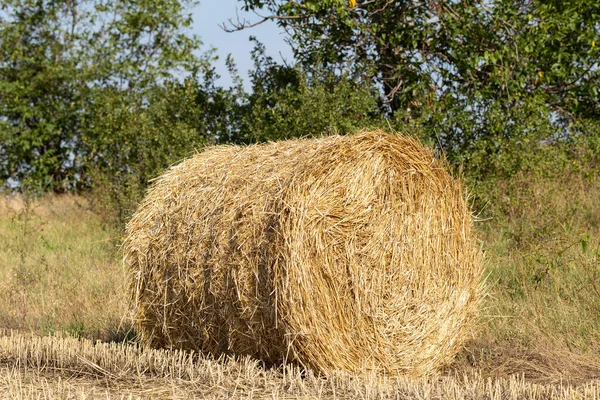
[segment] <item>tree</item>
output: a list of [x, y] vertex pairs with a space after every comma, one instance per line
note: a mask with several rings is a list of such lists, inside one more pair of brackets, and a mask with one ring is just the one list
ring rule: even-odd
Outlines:
[[325, 71], [319, 66], [303, 69], [295, 65], [280, 65], [266, 55], [264, 46], [257, 42], [252, 54], [255, 65], [250, 74], [252, 89], [247, 96], [244, 118], [244, 136], [248, 142], [258, 142], [303, 137], [310, 137], [336, 133], [345, 134], [378, 122], [378, 110], [377, 95], [370, 84], [353, 79], [346, 74], [335, 74], [330, 71]]
[[95, 95], [107, 88], [132, 93], [140, 93], [178, 69], [191, 70], [200, 62], [193, 52], [199, 45], [198, 40], [186, 34], [185, 30], [191, 23], [190, 17], [184, 13], [185, 3], [175, 0], [156, 2], [148, 0], [126, 1], [7, 0], [3, 2], [0, 14], [0, 184], [11, 187], [29, 186], [33, 189], [62, 191], [74, 188], [81, 184], [85, 173], [84, 162], [87, 150], [85, 136], [94, 117], [91, 113], [105, 97]]
[[374, 67], [374, 78], [381, 85], [393, 111], [409, 107], [422, 92], [457, 90], [456, 86], [487, 87], [493, 94], [516, 95], [530, 93], [540, 85], [550, 95], [564, 99], [569, 92], [571, 100], [585, 98], [591, 99], [593, 114], [597, 108], [593, 88], [598, 84], [598, 58], [600, 54], [596, 45], [600, 37], [600, 4], [583, 0], [568, 2], [557, 1], [503, 0], [482, 1], [412, 0], [403, 1], [369, 0], [349, 3], [345, 0], [315, 1], [242, 0], [245, 10], [269, 14], [255, 23], [230, 21], [229, 30], [244, 29], [269, 20], [275, 20], [287, 33], [297, 59], [306, 66], [319, 63], [351, 73]]
[[[418, 125], [443, 147], [451, 161], [458, 163], [496, 163], [503, 153], [521, 151], [525, 154], [534, 146], [561, 138], [590, 133], [587, 122], [598, 118], [600, 110], [598, 90], [600, 83], [599, 57], [600, 29], [600, 3], [587, 1], [523, 0], [402, 0], [360, 0], [355, 3], [344, 0], [242, 0], [245, 11], [255, 11], [260, 17], [257, 22], [229, 21], [228, 30], [245, 29], [271, 19], [286, 31], [297, 59], [305, 69], [318, 65], [337, 74], [345, 74], [365, 80], [370, 78], [374, 88], [380, 88], [385, 112], [392, 123]], [[486, 165], [483, 169], [494, 169], [498, 165]], [[521, 162], [513, 159], [514, 168]]]
[[343, 0], [318, 1], [314, 0], [292, 1], [266, 0], [244, 0], [244, 9], [262, 15], [263, 9], [269, 14], [253, 24], [246, 21], [230, 21], [229, 30], [243, 29], [268, 20], [275, 20], [288, 34], [288, 38], [297, 60], [304, 66], [322, 65], [326, 69], [345, 73], [360, 80], [371, 75], [383, 90], [383, 96], [391, 112], [398, 110], [405, 111], [418, 102], [424, 91], [429, 91], [432, 84], [431, 70], [426, 67], [438, 41], [439, 26], [434, 22], [442, 12], [441, 4], [432, 0], [393, 1], [385, 0], [350, 2]]

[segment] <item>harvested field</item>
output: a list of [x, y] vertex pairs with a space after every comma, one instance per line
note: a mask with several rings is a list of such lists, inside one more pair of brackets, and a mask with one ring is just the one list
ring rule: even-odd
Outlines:
[[566, 384], [544, 385], [529, 383], [519, 376], [496, 379], [482, 377], [473, 371], [456, 376], [436, 376], [418, 379], [399, 378], [391, 379], [362, 374], [357, 375], [337, 374], [325, 378], [290, 367], [284, 371], [263, 368], [251, 359], [234, 360], [230, 359], [212, 360], [177, 351], [153, 350], [141, 351], [132, 345], [93, 343], [88, 340], [63, 337], [38, 337], [14, 333], [5, 333], [0, 339], [0, 392], [4, 398], [21, 399], [187, 399], [191, 398], [216, 399], [232, 398], [257, 399], [463, 399], [509, 400], [514, 399], [600, 399], [600, 381], [590, 381], [577, 386]]

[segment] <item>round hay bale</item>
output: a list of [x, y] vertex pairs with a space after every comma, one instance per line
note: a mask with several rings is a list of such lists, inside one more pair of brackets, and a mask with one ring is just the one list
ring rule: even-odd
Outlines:
[[371, 131], [350, 136], [288, 141], [243, 147], [229, 146], [213, 147], [171, 168], [156, 180], [127, 227], [124, 258], [129, 265], [137, 331], [144, 343], [159, 347], [193, 349], [213, 354], [251, 355], [272, 364], [288, 360], [324, 372], [339, 370], [350, 372], [372, 371], [387, 374], [423, 375], [449, 363], [473, 330], [480, 301], [482, 265], [480, 249], [471, 234], [472, 220], [460, 182], [449, 176], [445, 164], [412, 138]]

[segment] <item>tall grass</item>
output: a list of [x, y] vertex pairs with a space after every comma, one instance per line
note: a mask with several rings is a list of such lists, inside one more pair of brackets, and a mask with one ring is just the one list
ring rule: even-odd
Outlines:
[[522, 373], [531, 378], [540, 380], [583, 379], [600, 375], [600, 213], [600, 181], [588, 178], [582, 174], [568, 175], [557, 178], [544, 178], [520, 174], [510, 180], [493, 182], [494, 188], [487, 189], [489, 202], [480, 215], [481, 220], [477, 225], [486, 255], [488, 283], [492, 291], [486, 303], [483, 332], [469, 349], [471, 363], [496, 375]]
[[126, 324], [121, 324], [127, 309], [124, 286], [124, 272], [118, 257], [116, 233], [103, 228], [100, 218], [91, 212], [85, 200], [74, 196], [47, 196], [40, 198], [6, 197], [0, 200], [0, 327], [31, 331], [43, 334], [49, 334], [58, 331], [66, 331], [72, 334], [103, 338], [113, 337], [119, 330], [119, 326], [126, 330]]

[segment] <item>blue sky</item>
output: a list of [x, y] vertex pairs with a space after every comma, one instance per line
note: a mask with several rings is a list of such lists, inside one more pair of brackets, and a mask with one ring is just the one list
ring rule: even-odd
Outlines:
[[215, 65], [218, 72], [222, 77], [218, 83], [224, 86], [228, 86], [232, 83], [225, 66], [225, 61], [227, 54], [231, 53], [238, 67], [238, 71], [248, 86], [247, 71], [252, 69], [253, 64], [250, 57], [250, 52], [253, 46], [249, 40], [249, 36], [254, 36], [266, 46], [267, 54], [273, 57], [275, 61], [280, 62], [284, 59], [292, 61], [292, 53], [290, 48], [284, 41], [284, 32], [273, 23], [269, 21], [261, 25], [241, 31], [230, 33], [224, 31], [218, 26], [227, 23], [229, 18], [236, 20], [236, 7], [240, 18], [255, 22], [261, 18], [253, 13], [244, 13], [241, 9], [243, 2], [235, 0], [200, 0], [199, 4], [192, 10], [193, 23], [192, 30], [203, 42], [203, 51], [215, 46], [219, 59]]

